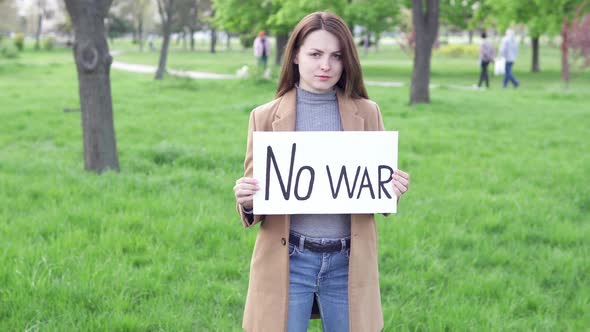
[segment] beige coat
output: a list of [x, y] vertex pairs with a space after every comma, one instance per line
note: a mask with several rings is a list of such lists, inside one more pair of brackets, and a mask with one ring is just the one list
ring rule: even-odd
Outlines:
[[[290, 225], [290, 217], [286, 215], [255, 216], [251, 225], [242, 211], [242, 207], [237, 205], [244, 227], [249, 227], [260, 223], [251, 263], [249, 286], [242, 327], [248, 332], [285, 331], [287, 325], [289, 286], [289, 267], [288, 244]], [[351, 332], [366, 332], [381, 331], [383, 322], [378, 276], [377, 233], [373, 214], [351, 215], [351, 247], [349, 269], [349, 311]], [[247, 152], [245, 160], [245, 177], [252, 177], [253, 172], [252, 145], [252, 131], [294, 131], [296, 112], [296, 90], [293, 89], [285, 95], [257, 108], [251, 112], [249, 126]], [[369, 100], [345, 98], [339, 91], [337, 97], [343, 128], [347, 131], [374, 131], [383, 130], [382, 118], [378, 105]]]

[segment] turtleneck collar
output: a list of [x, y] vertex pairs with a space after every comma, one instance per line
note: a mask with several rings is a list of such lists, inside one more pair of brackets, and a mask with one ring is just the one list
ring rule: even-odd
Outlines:
[[332, 89], [326, 92], [321, 93], [317, 93], [305, 90], [298, 85], [300, 84], [296, 84], [297, 94], [297, 99], [304, 102], [311, 102], [313, 103], [318, 102], [322, 103], [323, 102], [329, 102], [337, 100], [336, 93], [336, 89]]

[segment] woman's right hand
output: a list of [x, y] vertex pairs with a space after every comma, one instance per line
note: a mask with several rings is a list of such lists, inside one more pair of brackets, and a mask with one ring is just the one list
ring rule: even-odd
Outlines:
[[260, 188], [256, 179], [247, 177], [242, 177], [236, 181], [236, 183], [233, 189], [235, 194], [236, 201], [244, 208], [249, 210], [253, 208], [253, 196]]

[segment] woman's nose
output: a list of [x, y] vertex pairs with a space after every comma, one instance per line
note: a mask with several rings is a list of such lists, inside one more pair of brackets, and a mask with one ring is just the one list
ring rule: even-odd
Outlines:
[[320, 68], [325, 71], [326, 71], [330, 69], [330, 61], [329, 57], [323, 57], [321, 61]]

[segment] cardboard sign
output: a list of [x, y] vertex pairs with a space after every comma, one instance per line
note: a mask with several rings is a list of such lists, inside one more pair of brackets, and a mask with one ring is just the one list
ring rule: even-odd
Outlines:
[[259, 181], [260, 189], [254, 196], [254, 213], [259, 215], [282, 214], [331, 214], [396, 213], [397, 201], [391, 180], [392, 173], [397, 167], [398, 133], [382, 131], [360, 132], [342, 131], [344, 132], [253, 132], [253, 177]]

